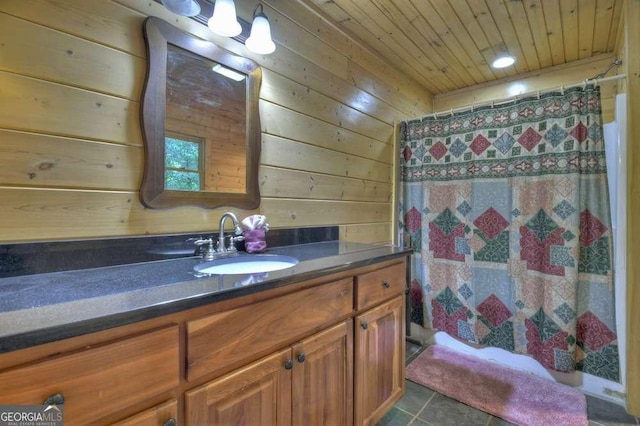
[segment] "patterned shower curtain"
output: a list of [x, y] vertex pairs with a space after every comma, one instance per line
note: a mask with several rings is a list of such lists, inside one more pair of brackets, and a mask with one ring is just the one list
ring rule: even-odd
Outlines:
[[440, 118], [424, 118], [401, 123], [401, 147], [400, 236], [413, 248], [411, 293], [412, 321], [468, 341], [529, 355], [548, 368], [563, 371], [579, 370], [614, 381], [620, 381], [613, 291], [612, 242], [599, 88], [585, 87], [524, 99], [500, 106], [477, 109]]

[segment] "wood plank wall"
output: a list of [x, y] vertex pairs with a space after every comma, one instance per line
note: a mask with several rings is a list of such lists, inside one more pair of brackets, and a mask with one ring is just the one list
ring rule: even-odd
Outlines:
[[[252, 55], [238, 42], [213, 35], [205, 26], [174, 14], [151, 0], [2, 0], [0, 6], [0, 132], [0, 242], [38, 241], [214, 231], [221, 213], [230, 209], [241, 217], [258, 212], [266, 215], [272, 227], [340, 225], [342, 239], [383, 243], [391, 240], [393, 137], [395, 121], [432, 111], [432, 95], [378, 60], [373, 53], [328, 24], [310, 9], [294, 0], [269, 0], [264, 2], [278, 50], [269, 56]], [[234, 53], [251, 57], [264, 68], [260, 105], [263, 137], [260, 176], [262, 203], [256, 212], [225, 208], [208, 210], [191, 206], [159, 211], [144, 208], [139, 201], [138, 189], [142, 178], [144, 152], [139, 119], [140, 97], [145, 75], [146, 57], [141, 28], [145, 16], [157, 16], [190, 33], [213, 42]], [[239, 15], [248, 21], [256, 4], [255, 0], [235, 0]]]

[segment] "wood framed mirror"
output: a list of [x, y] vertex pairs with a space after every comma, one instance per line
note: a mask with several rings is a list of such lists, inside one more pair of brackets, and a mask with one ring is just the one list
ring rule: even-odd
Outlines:
[[193, 36], [156, 17], [149, 17], [144, 21], [143, 28], [148, 57], [146, 78], [142, 96], [141, 115], [145, 152], [144, 174], [140, 194], [141, 202], [148, 208], [164, 208], [189, 205], [211, 208], [227, 206], [249, 209], [258, 207], [260, 200], [258, 181], [258, 171], [261, 143], [261, 133], [258, 104], [261, 81], [261, 69], [254, 61], [231, 54], [212, 43]]

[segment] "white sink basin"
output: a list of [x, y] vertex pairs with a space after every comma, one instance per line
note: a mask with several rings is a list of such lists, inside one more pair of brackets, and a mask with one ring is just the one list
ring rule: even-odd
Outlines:
[[200, 273], [221, 275], [240, 274], [250, 274], [261, 273], [280, 270], [292, 267], [299, 263], [298, 259], [289, 256], [279, 255], [249, 255], [245, 256], [239, 256], [228, 258], [224, 258], [202, 263], [194, 267], [195, 271]]

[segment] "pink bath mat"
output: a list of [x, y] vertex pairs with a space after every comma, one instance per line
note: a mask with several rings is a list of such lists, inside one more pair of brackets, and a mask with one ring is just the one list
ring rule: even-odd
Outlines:
[[529, 373], [523, 373], [507, 367], [438, 345], [433, 345], [428, 348], [407, 366], [405, 375], [408, 379], [468, 405], [521, 426], [584, 426], [588, 425], [585, 395], [578, 390], [565, 385], [547, 380]]

